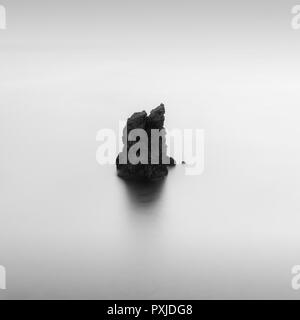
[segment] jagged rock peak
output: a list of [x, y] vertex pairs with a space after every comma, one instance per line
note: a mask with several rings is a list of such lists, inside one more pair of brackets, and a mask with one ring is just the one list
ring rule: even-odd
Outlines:
[[[152, 110], [148, 117], [146, 111], [136, 112], [129, 117], [123, 132], [123, 144], [124, 142], [123, 151], [118, 156], [116, 160], [116, 164], [118, 172], [118, 175], [126, 179], [156, 180], [165, 177], [168, 173], [168, 166], [174, 166], [175, 162], [173, 158], [168, 157], [166, 152], [167, 148], [166, 143], [164, 126], [165, 116], [165, 108], [164, 104], [161, 104]], [[148, 139], [147, 143], [142, 143], [141, 148], [142, 152], [146, 150], [148, 154], [143, 159], [147, 162], [138, 162], [137, 164], [133, 164], [128, 161], [128, 153], [131, 147], [135, 145], [138, 141], [128, 141], [127, 139], [129, 132], [134, 129], [143, 129], [146, 131]], [[151, 129], [160, 129], [161, 137], [156, 146], [154, 141], [154, 147], [151, 139]], [[124, 163], [119, 159], [126, 159], [127, 163]], [[151, 145], [154, 150], [152, 150]]]

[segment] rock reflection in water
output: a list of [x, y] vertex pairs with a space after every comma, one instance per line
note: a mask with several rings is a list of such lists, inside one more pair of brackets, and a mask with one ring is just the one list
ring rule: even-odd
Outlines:
[[130, 203], [137, 207], [150, 207], [159, 201], [163, 193], [164, 187], [167, 179], [161, 179], [156, 181], [132, 181], [122, 180], [125, 186], [126, 190], [128, 194]]

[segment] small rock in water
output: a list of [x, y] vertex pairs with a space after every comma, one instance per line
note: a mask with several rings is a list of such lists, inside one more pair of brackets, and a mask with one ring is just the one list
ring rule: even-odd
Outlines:
[[[168, 166], [175, 166], [176, 164], [174, 159], [167, 156], [167, 149], [165, 136], [167, 135], [164, 128], [165, 112], [165, 106], [162, 104], [151, 111], [149, 115], [144, 111], [135, 113], [129, 118], [123, 131], [123, 135], [122, 140], [124, 145], [122, 151], [118, 156], [116, 160], [117, 171], [119, 176], [125, 179], [148, 180], [155, 180], [163, 178], [168, 174]], [[145, 139], [137, 134], [137, 139], [133, 139], [134, 141], [128, 139], [130, 132], [135, 129], [143, 129], [147, 138]], [[136, 163], [131, 163], [129, 154], [132, 150], [132, 146], [136, 150], [136, 154], [140, 160]], [[151, 138], [154, 131], [159, 133], [159, 138], [154, 140]], [[135, 147], [138, 143], [139, 148]]]

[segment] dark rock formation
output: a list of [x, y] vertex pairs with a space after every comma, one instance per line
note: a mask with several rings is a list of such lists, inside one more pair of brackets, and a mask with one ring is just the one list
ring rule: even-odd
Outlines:
[[[134, 113], [127, 121], [127, 123], [123, 131], [123, 136], [122, 140], [124, 145], [122, 151], [118, 156], [116, 160], [117, 171], [119, 176], [125, 179], [144, 180], [156, 180], [165, 177], [168, 173], [168, 166], [175, 166], [175, 162], [173, 158], [167, 156], [166, 150], [167, 150], [164, 125], [165, 115], [165, 106], [162, 104], [151, 111], [149, 115], [144, 111]], [[130, 133], [133, 129], [143, 129], [146, 137], [146, 141], [137, 135], [135, 139], [129, 139]], [[130, 152], [132, 152], [132, 147], [136, 147], [138, 143], [139, 147], [137, 150], [137, 155], [141, 159], [136, 163], [132, 163], [130, 160]], [[154, 131], [159, 133], [159, 137], [154, 138], [153, 133]]]

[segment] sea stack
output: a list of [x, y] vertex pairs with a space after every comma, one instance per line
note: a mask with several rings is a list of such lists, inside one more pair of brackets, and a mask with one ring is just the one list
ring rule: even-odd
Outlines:
[[123, 131], [123, 135], [122, 139], [123, 143], [123, 150], [118, 156], [116, 160], [117, 171], [119, 176], [125, 179], [132, 180], [143, 180], [150, 181], [164, 178], [168, 173], [168, 166], [175, 166], [175, 162], [173, 158], [167, 156], [166, 134], [164, 126], [165, 116], [165, 109], [164, 104], [160, 104], [159, 106], [151, 111], [149, 115], [144, 111], [134, 113], [127, 121], [126, 125]]

